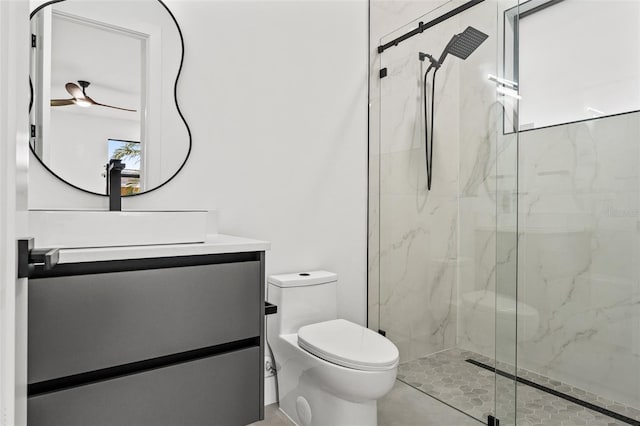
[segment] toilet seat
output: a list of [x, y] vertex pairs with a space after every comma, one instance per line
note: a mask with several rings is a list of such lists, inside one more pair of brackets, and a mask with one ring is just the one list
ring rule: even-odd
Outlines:
[[384, 337], [367, 328], [343, 319], [337, 319], [304, 326], [298, 330], [298, 345], [306, 351], [327, 361], [345, 367], [359, 370], [372, 371], [380, 371], [393, 369], [398, 365], [399, 354], [395, 345]]

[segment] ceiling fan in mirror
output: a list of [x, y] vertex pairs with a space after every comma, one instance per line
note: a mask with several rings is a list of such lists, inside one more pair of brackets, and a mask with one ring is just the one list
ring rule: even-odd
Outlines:
[[70, 82], [65, 84], [65, 88], [72, 97], [71, 99], [51, 99], [51, 106], [54, 107], [71, 105], [75, 105], [83, 107], [99, 106], [131, 112], [136, 112], [136, 110], [113, 106], [97, 102], [86, 94], [86, 89], [91, 83], [84, 80], [78, 80], [78, 84]]

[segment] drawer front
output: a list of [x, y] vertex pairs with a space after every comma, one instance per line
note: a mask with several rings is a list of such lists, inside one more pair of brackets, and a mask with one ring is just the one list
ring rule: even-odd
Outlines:
[[261, 373], [259, 354], [259, 348], [255, 347], [115, 379], [28, 398], [28, 426], [164, 426], [184, 426], [245, 425], [258, 420], [261, 401], [259, 395], [259, 377]]
[[29, 281], [28, 366], [28, 382], [33, 383], [244, 339], [260, 335], [261, 295], [262, 284], [260, 261], [121, 272], [37, 279]]

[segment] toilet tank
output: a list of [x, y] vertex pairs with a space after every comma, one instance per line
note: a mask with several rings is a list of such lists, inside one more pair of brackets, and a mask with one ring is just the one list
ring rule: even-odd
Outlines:
[[296, 333], [301, 326], [337, 318], [337, 274], [325, 271], [312, 271], [268, 276], [267, 301], [277, 305], [277, 314], [269, 318], [269, 328], [274, 327], [277, 334], [287, 334]]

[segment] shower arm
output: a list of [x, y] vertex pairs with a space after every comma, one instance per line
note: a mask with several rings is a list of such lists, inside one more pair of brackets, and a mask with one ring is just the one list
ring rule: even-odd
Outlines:
[[431, 55], [423, 52], [419, 52], [419, 61], [424, 61], [427, 57], [430, 61], [430, 65], [425, 74], [425, 75], [433, 68], [438, 69], [443, 63], [449, 52], [451, 48], [460, 37], [460, 35], [456, 34], [451, 39], [446, 46], [441, 55], [439, 59], [437, 60]]
[[437, 62], [438, 62], [438, 67], [442, 65], [449, 52], [451, 48], [456, 42], [460, 37], [460, 35], [456, 33], [451, 39], [446, 46]]

